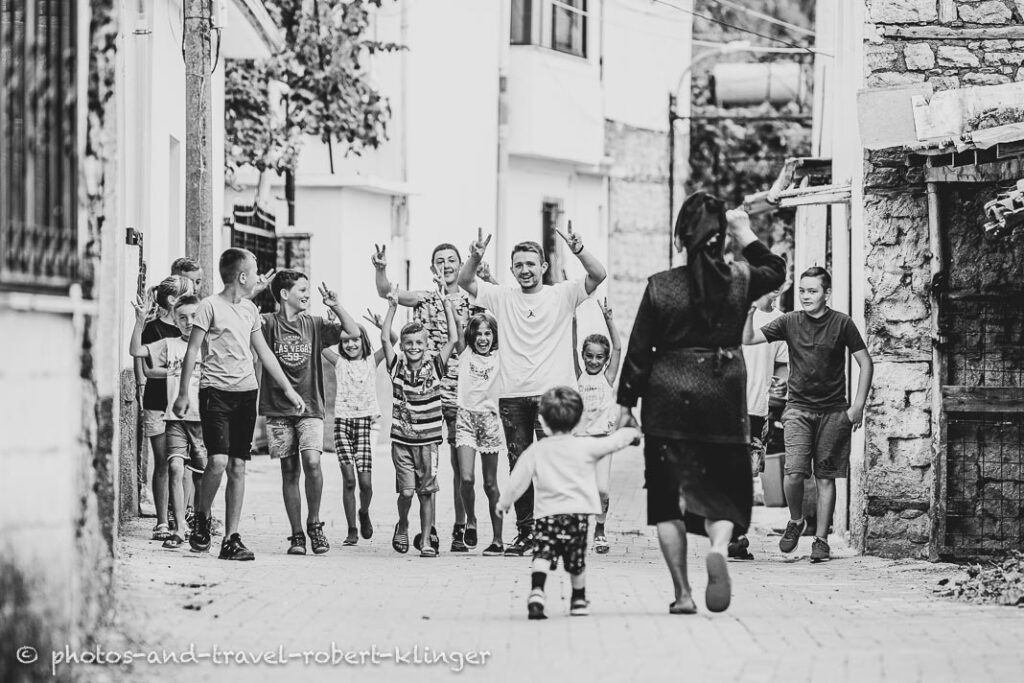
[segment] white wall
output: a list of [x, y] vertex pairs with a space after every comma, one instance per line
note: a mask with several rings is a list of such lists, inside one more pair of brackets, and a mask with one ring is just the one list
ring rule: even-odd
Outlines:
[[[681, 75], [690, 62], [692, 50], [692, 15], [645, 0], [604, 0], [603, 74], [605, 118], [632, 126], [653, 130], [667, 131], [668, 94], [676, 89]], [[679, 104], [680, 113], [685, 114], [689, 111], [688, 80], [684, 85]], [[692, 8], [691, 0], [677, 0], [675, 4], [685, 8]]]

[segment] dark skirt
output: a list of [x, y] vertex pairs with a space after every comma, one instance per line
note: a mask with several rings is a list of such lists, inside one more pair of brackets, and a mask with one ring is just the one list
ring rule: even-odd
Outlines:
[[[749, 529], [753, 497], [749, 445], [705, 443], [645, 436], [645, 478], [648, 502], [647, 509], [649, 526], [672, 520], [684, 520], [688, 532], [706, 536], [705, 520], [729, 520], [735, 525], [734, 535], [744, 534]], [[686, 517], [680, 513], [679, 502], [680, 494], [686, 500]]]

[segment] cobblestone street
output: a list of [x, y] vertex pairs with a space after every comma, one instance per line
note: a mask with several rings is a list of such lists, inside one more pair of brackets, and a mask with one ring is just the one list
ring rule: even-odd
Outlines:
[[[258, 558], [252, 563], [229, 563], [185, 550], [171, 552], [148, 540], [152, 519], [136, 520], [124, 535], [118, 570], [118, 633], [102, 644], [107, 650], [213, 653], [231, 651], [292, 656], [285, 664], [214, 663], [75, 667], [84, 679], [102, 681], [341, 680], [450, 680], [459, 666], [451, 653], [485, 652], [483, 664], [465, 663], [460, 676], [493, 680], [583, 680], [591, 680], [894, 681], [1017, 680], [1024, 667], [1022, 612], [1014, 609], [970, 606], [934, 598], [929, 594], [939, 577], [956, 575], [954, 566], [852, 556], [834, 540], [835, 561], [811, 566], [807, 537], [793, 556], [782, 557], [770, 528], [784, 522], [785, 510], [756, 508], [752, 545], [756, 561], [730, 563], [734, 584], [733, 606], [723, 615], [710, 615], [703, 607], [703, 538], [691, 543], [694, 587], [701, 613], [693, 617], [668, 615], [671, 587], [652, 528], [645, 527], [641, 452], [635, 448], [615, 457], [612, 489], [611, 554], [588, 557], [588, 590], [593, 614], [586, 618], [568, 618], [568, 579], [562, 572], [548, 578], [549, 620], [528, 623], [524, 604], [529, 585], [528, 559], [481, 557], [490, 526], [483, 520], [478, 551], [465, 555], [446, 553], [451, 519], [450, 468], [444, 463], [439, 515], [443, 553], [435, 560], [398, 555], [389, 547], [395, 514], [392, 467], [385, 451], [378, 453], [373, 506], [375, 537], [354, 547], [341, 547], [345, 526], [340, 501], [341, 479], [332, 454], [325, 454], [325, 518], [332, 550], [324, 556], [286, 556], [287, 533], [277, 464], [257, 456], [250, 465], [242, 534]], [[366, 651], [365, 664], [317, 664], [331, 654], [332, 644], [338, 651]], [[448, 652], [448, 663], [414, 663]], [[379, 657], [398, 651], [409, 663]]]

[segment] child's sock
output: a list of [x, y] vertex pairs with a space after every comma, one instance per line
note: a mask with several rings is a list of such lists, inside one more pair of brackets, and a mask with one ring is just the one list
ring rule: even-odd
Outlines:
[[585, 586], [580, 588], [573, 588], [571, 595], [571, 601], [580, 600], [586, 600], [585, 590]]
[[543, 591], [545, 585], [547, 573], [543, 572], [532, 572], [532, 589], [538, 589]]

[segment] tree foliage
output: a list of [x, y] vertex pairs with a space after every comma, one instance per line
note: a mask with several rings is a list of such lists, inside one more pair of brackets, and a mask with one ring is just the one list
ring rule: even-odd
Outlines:
[[265, 0], [265, 5], [284, 36], [284, 47], [266, 61], [229, 60], [226, 66], [226, 164], [230, 171], [249, 163], [261, 172], [270, 170], [282, 173], [295, 169], [304, 135], [342, 143], [346, 154], [358, 154], [366, 147], [375, 148], [387, 139], [387, 125], [391, 114], [388, 100], [372, 84], [365, 69], [366, 61], [375, 54], [403, 49], [397, 44], [367, 38], [372, 8], [379, 8], [384, 0]]

